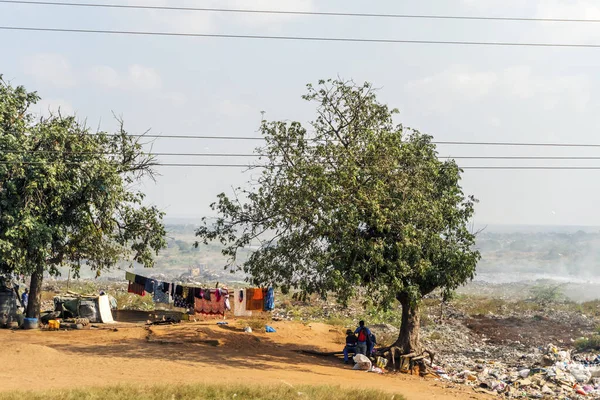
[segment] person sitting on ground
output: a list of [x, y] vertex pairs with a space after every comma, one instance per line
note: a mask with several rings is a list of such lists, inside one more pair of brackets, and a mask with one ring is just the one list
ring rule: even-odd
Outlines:
[[370, 340], [371, 333], [369, 329], [365, 326], [365, 322], [361, 320], [359, 323], [359, 327], [353, 332], [358, 335], [357, 354], [369, 355], [371, 349]]
[[343, 351], [344, 357], [344, 361], [347, 365], [349, 362], [349, 353], [353, 353], [356, 354], [357, 350], [357, 346], [358, 340], [356, 336], [352, 330], [348, 329], [346, 332], [346, 344]]

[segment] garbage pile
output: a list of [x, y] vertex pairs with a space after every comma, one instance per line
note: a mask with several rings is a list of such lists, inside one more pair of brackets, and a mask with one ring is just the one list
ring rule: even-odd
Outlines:
[[570, 352], [549, 344], [546, 348], [538, 349], [532, 354], [521, 356], [521, 362], [508, 365], [499, 361], [489, 361], [482, 359], [474, 359], [469, 362], [464, 363], [460, 369], [456, 369], [451, 366], [443, 367], [435, 364], [430, 366], [430, 370], [442, 380], [460, 384], [466, 384], [491, 394], [499, 394], [508, 398], [586, 399], [600, 399], [600, 355], [579, 355], [572, 357]]

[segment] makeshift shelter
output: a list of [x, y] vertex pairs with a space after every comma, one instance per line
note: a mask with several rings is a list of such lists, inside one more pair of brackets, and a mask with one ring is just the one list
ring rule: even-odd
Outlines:
[[54, 309], [55, 313], [60, 313], [59, 318], [83, 318], [88, 319], [90, 323], [114, 323], [109, 297], [108, 295], [92, 296], [88, 296], [69, 294], [64, 296], [56, 296], [54, 299]]

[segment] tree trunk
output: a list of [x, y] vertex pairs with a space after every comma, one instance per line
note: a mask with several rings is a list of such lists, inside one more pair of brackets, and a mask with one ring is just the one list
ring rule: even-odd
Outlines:
[[36, 271], [31, 275], [31, 280], [30, 284], [28, 305], [26, 315], [29, 318], [37, 318], [39, 319], [41, 307], [43, 277], [44, 269], [44, 265], [40, 265], [36, 267]]
[[420, 334], [420, 319], [418, 303], [411, 303], [407, 295], [405, 294], [399, 294], [396, 298], [400, 301], [402, 308], [402, 320], [398, 339], [393, 346], [401, 348], [403, 354], [417, 353], [421, 353]]

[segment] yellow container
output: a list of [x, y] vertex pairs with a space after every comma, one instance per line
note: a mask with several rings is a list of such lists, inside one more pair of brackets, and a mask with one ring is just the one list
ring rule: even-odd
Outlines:
[[60, 322], [55, 320], [50, 320], [48, 323], [50, 331], [51, 330], [56, 330], [60, 329]]

